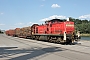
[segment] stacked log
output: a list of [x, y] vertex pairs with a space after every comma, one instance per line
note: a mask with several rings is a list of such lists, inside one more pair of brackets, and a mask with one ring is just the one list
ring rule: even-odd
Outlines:
[[20, 28], [16, 28], [15, 31], [15, 35], [17, 38], [20, 34]]
[[15, 34], [15, 30], [11, 29], [9, 30], [8, 31], [8, 35], [10, 36], [14, 36]]
[[19, 37], [23, 37], [26, 38], [31, 36], [31, 27], [30, 26], [28, 27], [24, 27], [20, 29], [20, 32]]

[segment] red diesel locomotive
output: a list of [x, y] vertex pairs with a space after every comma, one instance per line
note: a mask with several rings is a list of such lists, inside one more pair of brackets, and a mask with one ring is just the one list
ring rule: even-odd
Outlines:
[[[35, 24], [34, 23], [31, 27], [30, 31], [31, 31], [28, 37], [25, 33], [25, 36], [23, 31], [23, 33], [24, 37], [28, 38], [29, 37], [33, 39], [39, 40], [43, 40], [52, 42], [61, 43], [74, 43], [74, 42], [79, 40], [80, 36], [79, 31], [76, 35], [75, 31], [74, 22], [66, 20], [56, 19], [54, 19], [50, 20], [44, 22], [46, 23], [41, 25]], [[15, 33], [14, 32], [15, 35], [19, 36], [21, 35], [18, 35]], [[20, 29], [19, 32], [20, 34]]]

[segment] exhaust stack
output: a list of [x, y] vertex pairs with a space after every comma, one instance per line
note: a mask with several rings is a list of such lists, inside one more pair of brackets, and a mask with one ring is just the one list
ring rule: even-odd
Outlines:
[[69, 18], [67, 18], [67, 21], [69, 21]]

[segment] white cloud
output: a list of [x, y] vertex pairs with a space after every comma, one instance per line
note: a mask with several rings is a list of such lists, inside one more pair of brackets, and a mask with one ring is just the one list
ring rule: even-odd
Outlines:
[[66, 16], [58, 15], [55, 15], [51, 16], [47, 18], [42, 19], [39, 21], [45, 21], [57, 18], [58, 19], [66, 19], [67, 17]]
[[1, 22], [0, 26], [4, 26], [6, 24], [2, 24]]
[[19, 22], [21, 23], [17, 23], [14, 25], [23, 25], [25, 23], [23, 23]]
[[30, 22], [25, 25], [29, 26], [33, 24], [39, 24], [37, 23]]
[[42, 8], [44, 5], [41, 5]]
[[88, 15], [83, 15], [78, 18], [82, 19], [90, 19], [90, 14], [86, 14]]
[[48, 18], [44, 18], [44, 19], [39, 20], [41, 21], [46, 21], [51, 19]]
[[0, 13], [2, 15], [5, 13]]
[[28, 24], [32, 24], [32, 22], [28, 22], [30, 23], [26, 23]]
[[30, 22], [28, 23], [23, 24], [21, 28], [24, 27], [32, 26], [34, 24], [39, 24], [37, 23]]
[[60, 8], [60, 5], [56, 4], [52, 4], [52, 6], [50, 7], [55, 8]]
[[37, 23], [31, 23], [34, 24], [39, 24]]
[[21, 27], [15, 26], [9, 26], [9, 30], [10, 29], [20, 28]]
[[27, 23], [26, 22], [25, 26], [29, 26], [33, 23], [31, 22]]
[[41, 0], [44, 1], [46, 0]]
[[30, 22], [26, 23], [20, 23], [22, 22], [14, 24], [14, 26], [10, 26], [10, 28], [14, 28], [21, 27], [19, 28], [26, 27], [30, 26], [34, 24], [39, 24], [37, 23]]

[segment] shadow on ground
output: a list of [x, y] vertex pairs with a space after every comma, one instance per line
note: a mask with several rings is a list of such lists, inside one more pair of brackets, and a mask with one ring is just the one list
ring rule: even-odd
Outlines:
[[[7, 58], [11, 56], [16, 56], [9, 59], [10, 60], [25, 60], [32, 59], [39, 56], [47, 54], [48, 53], [52, 53], [54, 52], [65, 51], [60, 48], [61, 47], [57, 48], [59, 47], [55, 47], [41, 48], [35, 47], [28, 49], [30, 48], [26, 49], [14, 49], [19, 47], [0, 47], [0, 58], [6, 58], [7, 56]], [[19, 57], [18, 54], [21, 54]], [[25, 54], [26, 53], [28, 54]], [[44, 57], [45, 57], [46, 56], [44, 56]], [[42, 56], [42, 58], [43, 58], [43, 57]]]

